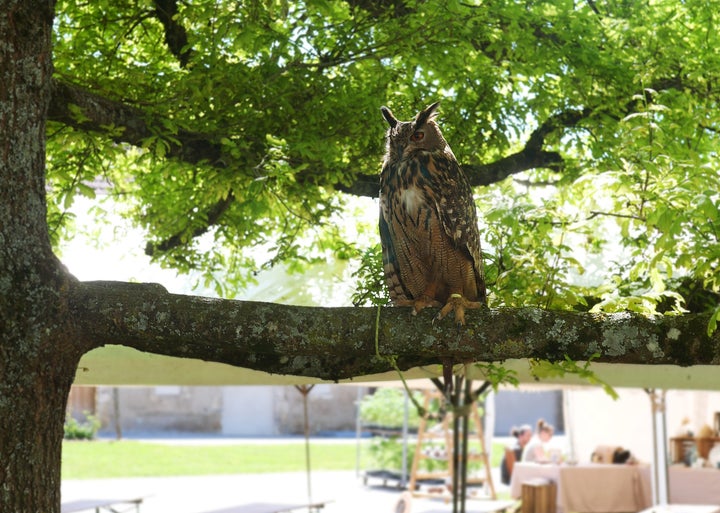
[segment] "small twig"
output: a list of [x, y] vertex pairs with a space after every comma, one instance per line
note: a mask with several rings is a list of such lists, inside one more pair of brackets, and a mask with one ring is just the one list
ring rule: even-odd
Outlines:
[[632, 214], [623, 214], [610, 212], [594, 211], [590, 211], [590, 216], [586, 219], [589, 220], [599, 216], [608, 216], [612, 217], [632, 219], [637, 220], [642, 222], [646, 222], [648, 220], [644, 217]]

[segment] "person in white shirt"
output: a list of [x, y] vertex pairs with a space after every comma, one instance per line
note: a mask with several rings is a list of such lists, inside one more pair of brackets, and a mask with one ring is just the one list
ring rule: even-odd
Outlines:
[[527, 462], [532, 462], [545, 463], [550, 462], [550, 457], [548, 449], [548, 445], [554, 433], [554, 427], [543, 420], [545, 419], [539, 419], [537, 423], [536, 432], [530, 442], [524, 447], [522, 455], [522, 461]]
[[521, 461], [524, 448], [531, 439], [533, 435], [533, 430], [530, 425], [526, 424], [519, 427], [513, 427], [510, 434], [516, 438], [514, 446], [505, 448], [505, 453], [501, 461], [500, 469], [501, 471], [501, 482], [509, 485], [513, 468], [515, 462]]

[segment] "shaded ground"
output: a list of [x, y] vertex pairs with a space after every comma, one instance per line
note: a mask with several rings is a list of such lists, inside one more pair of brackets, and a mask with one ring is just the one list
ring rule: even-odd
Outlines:
[[[306, 474], [302, 473], [253, 474], [189, 477], [104, 479], [92, 480], [70, 480], [62, 482], [62, 501], [98, 497], [125, 497], [148, 496], [140, 509], [141, 513], [200, 513], [231, 506], [255, 502], [305, 502], [307, 498], [307, 487]], [[368, 486], [363, 485], [363, 480], [352, 471], [319, 471], [312, 474], [312, 500], [333, 500], [325, 509], [325, 513], [393, 513], [402, 490], [373, 485], [372, 480]], [[440, 509], [452, 510], [441, 501], [415, 498], [411, 506], [414, 513]], [[479, 501], [471, 501], [467, 509], [473, 511], [472, 504]]]

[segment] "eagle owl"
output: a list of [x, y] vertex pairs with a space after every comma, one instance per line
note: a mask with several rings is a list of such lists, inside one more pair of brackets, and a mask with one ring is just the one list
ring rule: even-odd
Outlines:
[[393, 303], [402, 306], [412, 306], [414, 315], [427, 306], [442, 307], [436, 318], [441, 319], [453, 310], [457, 325], [464, 325], [464, 309], [479, 308], [487, 302], [476, 210], [470, 185], [435, 120], [438, 101], [418, 113], [413, 122], [398, 121], [387, 107], [382, 107], [381, 113], [389, 125], [386, 136], [386, 149], [380, 179], [380, 216], [379, 225], [382, 247], [385, 280]]

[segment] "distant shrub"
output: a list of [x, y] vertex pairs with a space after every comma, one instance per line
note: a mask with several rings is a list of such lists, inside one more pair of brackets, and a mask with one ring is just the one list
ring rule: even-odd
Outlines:
[[84, 413], [86, 420], [82, 422], [80, 422], [70, 415], [66, 419], [64, 426], [64, 439], [69, 440], [90, 440], [94, 439], [100, 426], [100, 421], [94, 416], [85, 411]]
[[[405, 403], [405, 394], [403, 390], [391, 388], [379, 388], [374, 394], [364, 396], [360, 404], [360, 416], [363, 423], [367, 426], [390, 428], [401, 428], [403, 424]], [[411, 403], [408, 412], [408, 426], [411, 428], [417, 428], [419, 423], [419, 416], [417, 411]], [[421, 392], [414, 392], [415, 399], [422, 404], [423, 397]]]

